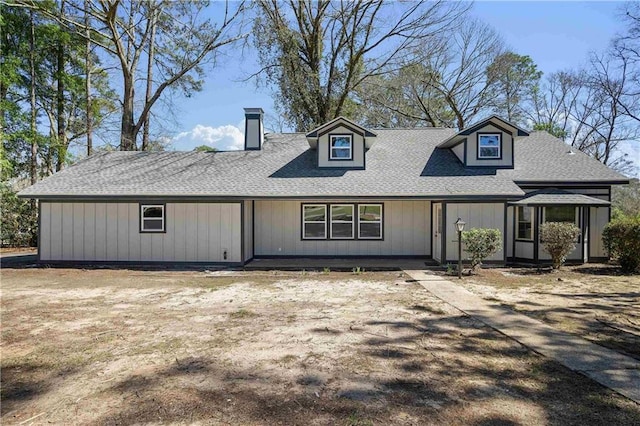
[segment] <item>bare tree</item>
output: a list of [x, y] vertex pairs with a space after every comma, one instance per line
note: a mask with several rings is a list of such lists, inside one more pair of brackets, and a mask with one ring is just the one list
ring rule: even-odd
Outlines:
[[297, 130], [306, 130], [340, 115], [355, 115], [357, 106], [352, 97], [355, 90], [368, 78], [385, 73], [401, 64], [404, 56], [420, 43], [454, 25], [459, 17], [469, 6], [465, 4], [440, 1], [428, 2], [395, 3], [379, 0], [364, 2], [333, 2], [326, 0], [289, 0], [282, 2], [275, 0], [259, 0], [259, 13], [254, 26], [254, 38], [262, 68], [256, 75], [264, 77], [266, 84], [272, 87], [288, 123]]
[[626, 31], [614, 39], [610, 50], [612, 59], [614, 60], [620, 72], [626, 76], [626, 87], [619, 98], [618, 102], [624, 113], [636, 121], [640, 123], [640, 1], [625, 3], [623, 11], [623, 21], [627, 24]]
[[535, 130], [545, 130], [579, 150], [584, 152], [605, 164], [622, 172], [630, 172], [631, 162], [620, 149], [620, 143], [637, 140], [640, 133], [638, 127], [620, 106], [620, 100], [625, 92], [627, 85], [626, 75], [605, 56], [593, 54], [587, 69], [568, 71], [551, 74], [541, 85], [532, 91], [526, 108], [527, 116]]
[[370, 114], [372, 110], [380, 117], [394, 118], [390, 124], [425, 125], [464, 128], [480, 114], [489, 112], [489, 91], [494, 80], [488, 78], [487, 70], [504, 51], [504, 43], [494, 29], [480, 21], [467, 18], [453, 31], [448, 31], [430, 39], [413, 52], [402, 68], [378, 79], [370, 79], [359, 93]]
[[[91, 18], [91, 43], [100, 47], [116, 61], [122, 78], [120, 150], [137, 150], [137, 138], [153, 107], [166, 90], [171, 88], [183, 91], [187, 95], [202, 88], [203, 65], [214, 58], [215, 52], [247, 36], [241, 33], [241, 19], [246, 6], [245, 1], [213, 5], [220, 10], [220, 18], [217, 22], [203, 17], [201, 12], [209, 3], [205, 1], [171, 0], [152, 1], [134, 0], [126, 2], [115, 0], [69, 1], [70, 6], [76, 9], [76, 16], [53, 13], [45, 7], [44, 3], [34, 0], [16, 0], [13, 4], [37, 10], [44, 15], [73, 29], [82, 37], [86, 37], [86, 29], [83, 18], [87, 13]], [[136, 84], [145, 84], [148, 79], [140, 65], [141, 58], [148, 54], [149, 40], [155, 27], [154, 49], [155, 67], [151, 85], [151, 95], [139, 101], [139, 106], [136, 111]]]
[[[137, 136], [148, 117], [152, 107], [167, 88], [176, 85], [187, 93], [201, 88], [202, 80], [195, 79], [189, 72], [194, 71], [197, 75], [202, 75], [201, 63], [218, 49], [243, 38], [235, 24], [244, 9], [244, 3], [240, 3], [232, 10], [226, 7], [221, 21], [217, 26], [209, 20], [201, 20], [200, 14], [205, 2], [154, 2], [132, 1], [128, 7], [117, 1], [101, 0], [92, 14], [107, 27], [112, 52], [118, 59], [122, 72], [123, 80], [121, 150], [135, 150]], [[149, 45], [148, 40], [154, 32], [154, 55], [158, 64], [158, 82], [152, 82], [154, 88], [150, 90], [151, 96], [144, 100], [141, 110], [135, 118], [135, 86], [140, 58]]]
[[504, 42], [497, 32], [491, 27], [477, 20], [467, 20], [460, 30], [446, 36], [442, 47], [437, 46], [426, 52], [425, 61], [430, 64], [435, 78], [430, 83], [444, 97], [455, 118], [453, 125], [461, 129], [467, 126], [482, 110], [486, 111], [489, 93], [494, 82], [487, 73], [487, 69], [504, 53]]
[[550, 74], [543, 80], [539, 86], [534, 87], [527, 101], [528, 105], [525, 109], [527, 119], [531, 121], [535, 130], [545, 130], [562, 139], [566, 139], [572, 137], [572, 129], [576, 121], [574, 115], [577, 110], [577, 104], [582, 96], [586, 91], [584, 77], [579, 73], [572, 71], [563, 71]]
[[640, 130], [634, 120], [621, 108], [622, 100], [628, 88], [628, 76], [625, 70], [616, 69], [607, 56], [601, 55], [592, 55], [587, 81], [588, 86], [591, 93], [590, 102], [583, 104], [590, 121], [581, 123], [585, 128], [586, 135], [582, 137], [578, 134], [579, 148], [605, 164], [624, 172], [628, 171], [631, 164], [624, 154], [619, 153], [619, 146], [621, 142], [630, 141], [637, 141], [640, 134]]

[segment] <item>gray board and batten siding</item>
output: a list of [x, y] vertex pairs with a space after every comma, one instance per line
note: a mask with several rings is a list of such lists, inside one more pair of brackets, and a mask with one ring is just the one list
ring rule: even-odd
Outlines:
[[242, 203], [165, 203], [165, 233], [140, 233], [140, 202], [57, 202], [41, 201], [39, 256], [40, 261], [79, 261], [134, 262], [206, 262], [243, 263], [242, 246]]
[[[504, 238], [506, 236], [505, 223], [505, 203], [476, 203], [454, 202], [447, 202], [443, 225], [446, 229], [444, 234], [445, 238], [445, 249], [444, 253], [446, 257], [445, 262], [453, 261], [457, 261], [458, 257], [458, 241], [457, 232], [455, 224], [457, 218], [462, 218], [466, 222], [465, 230], [469, 230], [477, 228], [494, 229], [498, 229]], [[504, 262], [506, 245], [507, 244], [503, 244], [500, 250], [485, 260], [487, 261], [496, 262]], [[468, 254], [463, 250], [463, 259], [468, 259]]]
[[[254, 257], [283, 256], [434, 256], [445, 262], [457, 257], [457, 238], [452, 227], [458, 216], [468, 223], [467, 228], [488, 227], [501, 229], [508, 242], [492, 261], [531, 256], [536, 260], [541, 256], [537, 241], [525, 249], [513, 241], [516, 224], [510, 203], [539, 188], [575, 186], [576, 192], [609, 200], [611, 184], [628, 183], [627, 179], [545, 132], [526, 133], [512, 126], [505, 131], [495, 118], [457, 134], [451, 129], [381, 129], [372, 133], [340, 118], [308, 134], [264, 134], [260, 108], [247, 108], [244, 152], [118, 152], [93, 155], [18, 193], [19, 197], [40, 199], [40, 257], [41, 261], [210, 262], [242, 264]], [[301, 236], [303, 203], [333, 203], [383, 203], [382, 240], [304, 240]], [[601, 232], [610, 217], [610, 208], [593, 204], [582, 207], [583, 243], [581, 258], [602, 258]], [[165, 231], [144, 233], [140, 231], [140, 205], [143, 199], [165, 207]], [[329, 137], [334, 133], [351, 133], [353, 160], [330, 162], [319, 156], [329, 155]], [[477, 159], [478, 132], [499, 133], [501, 142], [500, 159]], [[435, 228], [431, 212], [441, 207], [442, 229]]]
[[[422, 200], [368, 200], [364, 203], [383, 203], [383, 240], [360, 240], [356, 239], [342, 240], [305, 240], [301, 238], [302, 216], [302, 204], [314, 201], [280, 200], [255, 200], [255, 257], [272, 256], [417, 256], [431, 257], [430, 227], [431, 223], [431, 202]], [[360, 201], [332, 200], [322, 200], [321, 203], [356, 204]]]

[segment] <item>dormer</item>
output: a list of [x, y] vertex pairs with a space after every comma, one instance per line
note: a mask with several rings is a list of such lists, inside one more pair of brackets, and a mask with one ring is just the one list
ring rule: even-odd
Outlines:
[[340, 168], [361, 169], [365, 169], [365, 161], [366, 151], [371, 147], [375, 140], [376, 134], [343, 117], [338, 117], [319, 127], [306, 134], [307, 139], [311, 149], [317, 151], [317, 166], [320, 168]]
[[483, 121], [465, 129], [438, 145], [438, 148], [450, 149], [466, 167], [514, 168], [514, 141], [515, 137], [529, 136], [529, 133], [515, 125], [496, 116], [492, 116]]

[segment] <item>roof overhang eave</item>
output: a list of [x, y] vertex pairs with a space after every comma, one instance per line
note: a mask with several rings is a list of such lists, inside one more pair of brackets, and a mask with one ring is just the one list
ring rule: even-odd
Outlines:
[[466, 200], [472, 201], [483, 200], [500, 200], [504, 202], [517, 199], [522, 197], [523, 193], [473, 194], [452, 194], [447, 194], [321, 194], [239, 194], [235, 195], [223, 194], [116, 194], [36, 194], [20, 195], [20, 198], [35, 199], [46, 201], [81, 201], [92, 202], [108, 201], [112, 202], [119, 201], [146, 201], [150, 200], [183, 201], [197, 200], [201, 201], [228, 200], [238, 201], [250, 199], [307, 199], [311, 200], [344, 199], [373, 199], [382, 200], [405, 199], [428, 200], [454, 200], [462, 202]]

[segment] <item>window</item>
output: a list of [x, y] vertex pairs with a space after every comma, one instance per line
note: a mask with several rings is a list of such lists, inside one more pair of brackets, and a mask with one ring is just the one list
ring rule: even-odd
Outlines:
[[352, 139], [351, 135], [330, 135], [330, 160], [352, 160]]
[[358, 239], [382, 239], [382, 204], [361, 204], [357, 206], [359, 210], [358, 235]]
[[303, 240], [383, 240], [383, 204], [328, 203], [326, 204], [302, 204], [302, 229], [301, 236]]
[[516, 222], [517, 226], [516, 233], [517, 239], [522, 240], [533, 240], [533, 229], [532, 225], [533, 221], [533, 208], [525, 206], [517, 206], [516, 211]]
[[303, 205], [303, 239], [326, 239], [326, 213], [327, 209], [326, 205]]
[[354, 239], [354, 231], [353, 227], [354, 223], [354, 206], [350, 204], [336, 204], [331, 206], [331, 239]]
[[155, 204], [153, 205], [141, 205], [140, 216], [140, 232], [165, 232], [165, 204]]
[[478, 159], [501, 159], [501, 133], [496, 133], [494, 134], [478, 134]]
[[544, 222], [568, 222], [578, 224], [577, 209], [571, 206], [548, 206], [544, 208]]
[[442, 219], [442, 206], [438, 205], [435, 210], [436, 218], [436, 230], [435, 235], [438, 236], [442, 231], [442, 224], [443, 226]]

